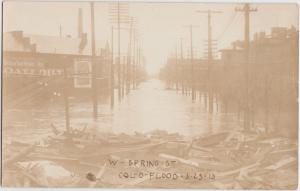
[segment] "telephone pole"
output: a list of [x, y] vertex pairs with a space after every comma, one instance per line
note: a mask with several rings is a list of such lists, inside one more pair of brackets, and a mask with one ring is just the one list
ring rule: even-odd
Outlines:
[[175, 52], [175, 79], [176, 91], [180, 90], [179, 89], [179, 75], [178, 70], [179, 72], [178, 65], [178, 57], [177, 53], [178, 55], [177, 51], [177, 47], [176, 45]]
[[59, 25], [59, 34], [61, 38], [62, 36], [62, 25]]
[[121, 31], [120, 26], [120, 3], [118, 0], [117, 5], [117, 20], [118, 36], [118, 65], [117, 69], [118, 77], [118, 100], [120, 103], [121, 99], [121, 52], [120, 48], [121, 50], [120, 43], [121, 43], [120, 40], [121, 36], [120, 38], [120, 29]]
[[133, 18], [131, 18], [130, 23], [129, 41], [128, 54], [127, 59], [127, 63], [126, 80], [126, 94], [130, 93], [130, 89], [131, 73], [131, 59], [132, 61], [131, 57], [132, 41], [132, 34], [133, 22]]
[[207, 11], [196, 11], [199, 13], [203, 13], [207, 14], [207, 20], [208, 18], [207, 27], [208, 31], [207, 50], [207, 62], [208, 68], [207, 75], [208, 73], [207, 82], [208, 90], [209, 108], [209, 112], [212, 113], [213, 111], [213, 96], [211, 78], [211, 67], [213, 63], [213, 57], [212, 44], [213, 46], [212, 39], [212, 33], [211, 18], [211, 14], [222, 13], [223, 12], [219, 11], [205, 10]]
[[98, 112], [97, 107], [98, 103], [97, 102], [97, 85], [96, 80], [97, 80], [96, 76], [97, 72], [96, 66], [96, 62], [95, 55], [96, 57], [95, 44], [95, 34], [94, 17], [94, 2], [92, 2], [90, 3], [91, 11], [91, 37], [92, 55], [92, 60], [91, 58], [92, 64], [92, 82], [93, 100], [93, 116], [95, 121], [97, 120], [97, 116]]
[[194, 81], [194, 65], [193, 61], [194, 63], [193, 56], [193, 27], [194, 26], [190, 25], [190, 49], [191, 53], [190, 51], [191, 67], [191, 76], [192, 80], [191, 78], [192, 84], [191, 82], [192, 90], [192, 99], [194, 102], [195, 98], [195, 94]]
[[124, 98], [125, 88], [126, 72], [126, 56], [123, 56], [123, 59], [121, 67], [121, 96], [122, 100]]
[[133, 50], [132, 65], [131, 69], [132, 73], [131, 71], [132, 77], [132, 89], [135, 89], [135, 71], [136, 55], [136, 50], [135, 52], [136, 46], [136, 39], [134, 34], [133, 39]]
[[194, 65], [193, 50], [193, 28], [198, 26], [196, 25], [189, 25], [185, 27], [189, 27], [190, 35], [190, 55], [191, 71], [191, 80], [192, 100], [194, 101], [196, 96], [195, 95], [195, 88], [194, 84], [195, 86], [194, 79]]
[[136, 74], [137, 86], [139, 86], [140, 82], [140, 76], [141, 62], [141, 46], [139, 43], [138, 52], [137, 63]]
[[249, 130], [250, 126], [250, 120], [249, 113], [250, 115], [249, 98], [249, 54], [250, 48], [249, 50], [250, 40], [250, 12], [254, 12], [258, 10], [256, 8], [252, 9], [248, 3], [246, 3], [243, 8], [236, 8], [235, 10], [239, 12], [244, 12], [245, 25], [244, 26], [244, 53], [245, 65], [244, 69], [245, 75], [245, 102], [244, 121], [244, 128], [245, 130]]
[[118, 35], [118, 48], [117, 67], [117, 75], [118, 93], [118, 100], [120, 104], [122, 97], [122, 92], [121, 88], [122, 84], [121, 67], [121, 24], [125, 24], [129, 23], [128, 8], [128, 4], [126, 3], [121, 3], [118, 1], [117, 3], [112, 5], [109, 11], [110, 15], [110, 20], [117, 25]]
[[111, 60], [110, 77], [111, 97], [111, 108], [115, 107], [114, 106], [114, 28], [112, 25], [111, 30]]
[[181, 41], [180, 44], [181, 42], [180, 47], [180, 56], [182, 71], [181, 77], [182, 89], [182, 95], [184, 95], [184, 87], [185, 89], [184, 85], [184, 81], [185, 79], [184, 74], [184, 70], [183, 55], [183, 50], [182, 39], [181, 37]]
[[136, 44], [135, 48], [134, 52], [135, 50], [135, 55], [134, 59], [135, 61], [133, 67], [133, 72], [134, 70], [133, 76], [133, 80], [134, 78], [133, 83], [134, 89], [138, 88], [137, 87], [137, 72], [138, 58], [139, 54], [138, 56], [139, 45], [136, 39], [136, 43], [134, 44]]
[[69, 136], [71, 132], [70, 122], [69, 107], [69, 98], [68, 94], [69, 88], [68, 84], [67, 67], [65, 63], [64, 64], [64, 83], [63, 94], [64, 98], [65, 112], [65, 122], [67, 135]]

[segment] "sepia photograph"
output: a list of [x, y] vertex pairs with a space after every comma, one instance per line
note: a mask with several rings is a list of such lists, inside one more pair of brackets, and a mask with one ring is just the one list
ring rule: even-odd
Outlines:
[[197, 189], [236, 189], [293, 190], [298, 188], [298, 103], [299, 39], [299, 5], [295, 2], [270, 2], [266, 3], [235, 1], [230, 2], [182, 1], [63, 1], [21, 1], [7, 0], [2, 2], [1, 126], [1, 186], [15, 188], [140, 188]]

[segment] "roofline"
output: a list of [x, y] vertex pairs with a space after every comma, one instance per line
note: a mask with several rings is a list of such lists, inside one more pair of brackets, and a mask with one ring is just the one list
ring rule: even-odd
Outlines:
[[[46, 55], [50, 56], [48, 55], [59, 56], [57, 55], [62, 56], [69, 56], [84, 57], [92, 57], [92, 55], [82, 54], [67, 54], [51, 53], [36, 52], [32, 52], [18, 51], [11, 51], [3, 50], [3, 54], [28, 54], [28, 55], [30, 54], [35, 55], [33, 54]], [[101, 57], [100, 55], [96, 55], [95, 57]]]

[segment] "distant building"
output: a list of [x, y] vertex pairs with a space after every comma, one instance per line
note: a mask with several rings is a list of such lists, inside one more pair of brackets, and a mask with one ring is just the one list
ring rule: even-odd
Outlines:
[[[170, 57], [167, 61], [167, 63], [164, 68], [161, 69], [160, 74], [160, 79], [164, 79], [168, 82], [170, 86], [178, 81], [178, 83], [191, 83], [192, 79], [192, 71], [193, 73], [193, 79], [195, 87], [199, 89], [204, 87], [206, 85], [208, 78], [208, 60], [206, 59], [201, 59], [197, 58], [193, 59], [193, 66], [192, 66], [190, 58], [186, 58], [180, 59], [181, 58]], [[217, 71], [221, 69], [222, 65], [219, 59], [214, 59], [211, 64], [211, 78], [213, 74], [214, 73], [218, 73]]]
[[[221, 50], [221, 61], [224, 65], [223, 76], [226, 81], [222, 82], [222, 93], [225, 105], [231, 102], [237, 103], [238, 107], [245, 105], [245, 94], [247, 91], [248, 103], [250, 110], [250, 115], [254, 126], [254, 121], [259, 121], [263, 123], [267, 129], [271, 129], [284, 135], [293, 134], [297, 132], [298, 100], [298, 66], [299, 62], [298, 57], [298, 30], [293, 26], [288, 28], [284, 27], [272, 27], [270, 33], [260, 32], [255, 34], [253, 39], [250, 43], [248, 64], [246, 66], [246, 59], [242, 41], [235, 41], [231, 48]], [[291, 126], [293, 130], [287, 132], [285, 127]]]
[[[281, 27], [273, 27], [269, 36], [264, 32], [260, 32], [255, 34], [253, 39], [250, 43], [250, 65], [258, 65], [262, 66], [271, 64], [274, 67], [279, 64], [294, 62], [296, 60], [290, 60], [298, 58], [296, 53], [298, 45], [298, 32], [294, 26], [289, 28]], [[245, 63], [243, 44], [243, 41], [234, 41], [231, 48], [221, 50], [221, 62], [225, 65], [239, 65]]]
[[270, 35], [266, 35], [263, 31], [254, 35], [254, 38], [250, 45], [250, 63], [254, 66], [252, 67], [260, 66], [260, 69], [266, 69], [270, 72], [272, 71], [281, 75], [281, 76], [286, 75], [296, 75], [298, 68], [298, 32], [295, 27], [291, 26], [293, 27], [288, 28], [280, 27], [272, 27]]
[[[240, 41], [237, 41], [233, 43], [232, 42], [233, 48], [219, 50], [221, 51], [221, 60], [220, 62], [225, 65], [237, 66], [241, 64], [244, 60], [244, 52], [242, 48], [240, 46], [241, 46]], [[238, 45], [236, 44], [239, 44], [239, 47]]]

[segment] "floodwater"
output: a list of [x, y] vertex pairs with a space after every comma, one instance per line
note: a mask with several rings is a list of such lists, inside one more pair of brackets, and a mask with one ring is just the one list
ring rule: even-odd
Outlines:
[[[241, 124], [237, 119], [236, 114], [227, 113], [226, 115], [220, 112], [220, 107], [215, 101], [214, 108], [214, 113], [208, 114], [206, 107], [205, 109], [204, 99], [198, 99], [194, 102], [192, 102], [191, 96], [182, 95], [180, 91], [166, 89], [164, 83], [156, 79], [152, 79], [140, 84], [136, 90], [132, 90], [129, 95], [125, 95], [123, 100], [119, 103], [117, 97], [115, 97], [115, 105], [113, 109], [110, 108], [109, 99], [104, 103], [99, 104], [98, 111], [98, 120], [94, 123], [92, 109], [92, 102], [74, 100], [70, 98], [70, 107], [71, 127], [74, 129], [82, 129], [85, 125], [95, 127], [99, 131], [105, 131], [117, 133], [124, 133], [131, 134], [135, 132], [139, 132], [144, 133], [159, 129], [167, 131], [170, 133], [177, 133], [188, 136], [194, 136], [236, 128]], [[3, 123], [4, 142], [9, 142], [12, 140], [19, 140], [31, 142], [35, 141], [52, 134], [51, 122], [61, 130], [65, 130], [64, 105], [50, 104], [47, 108], [21, 109], [16, 109], [4, 110]]]

